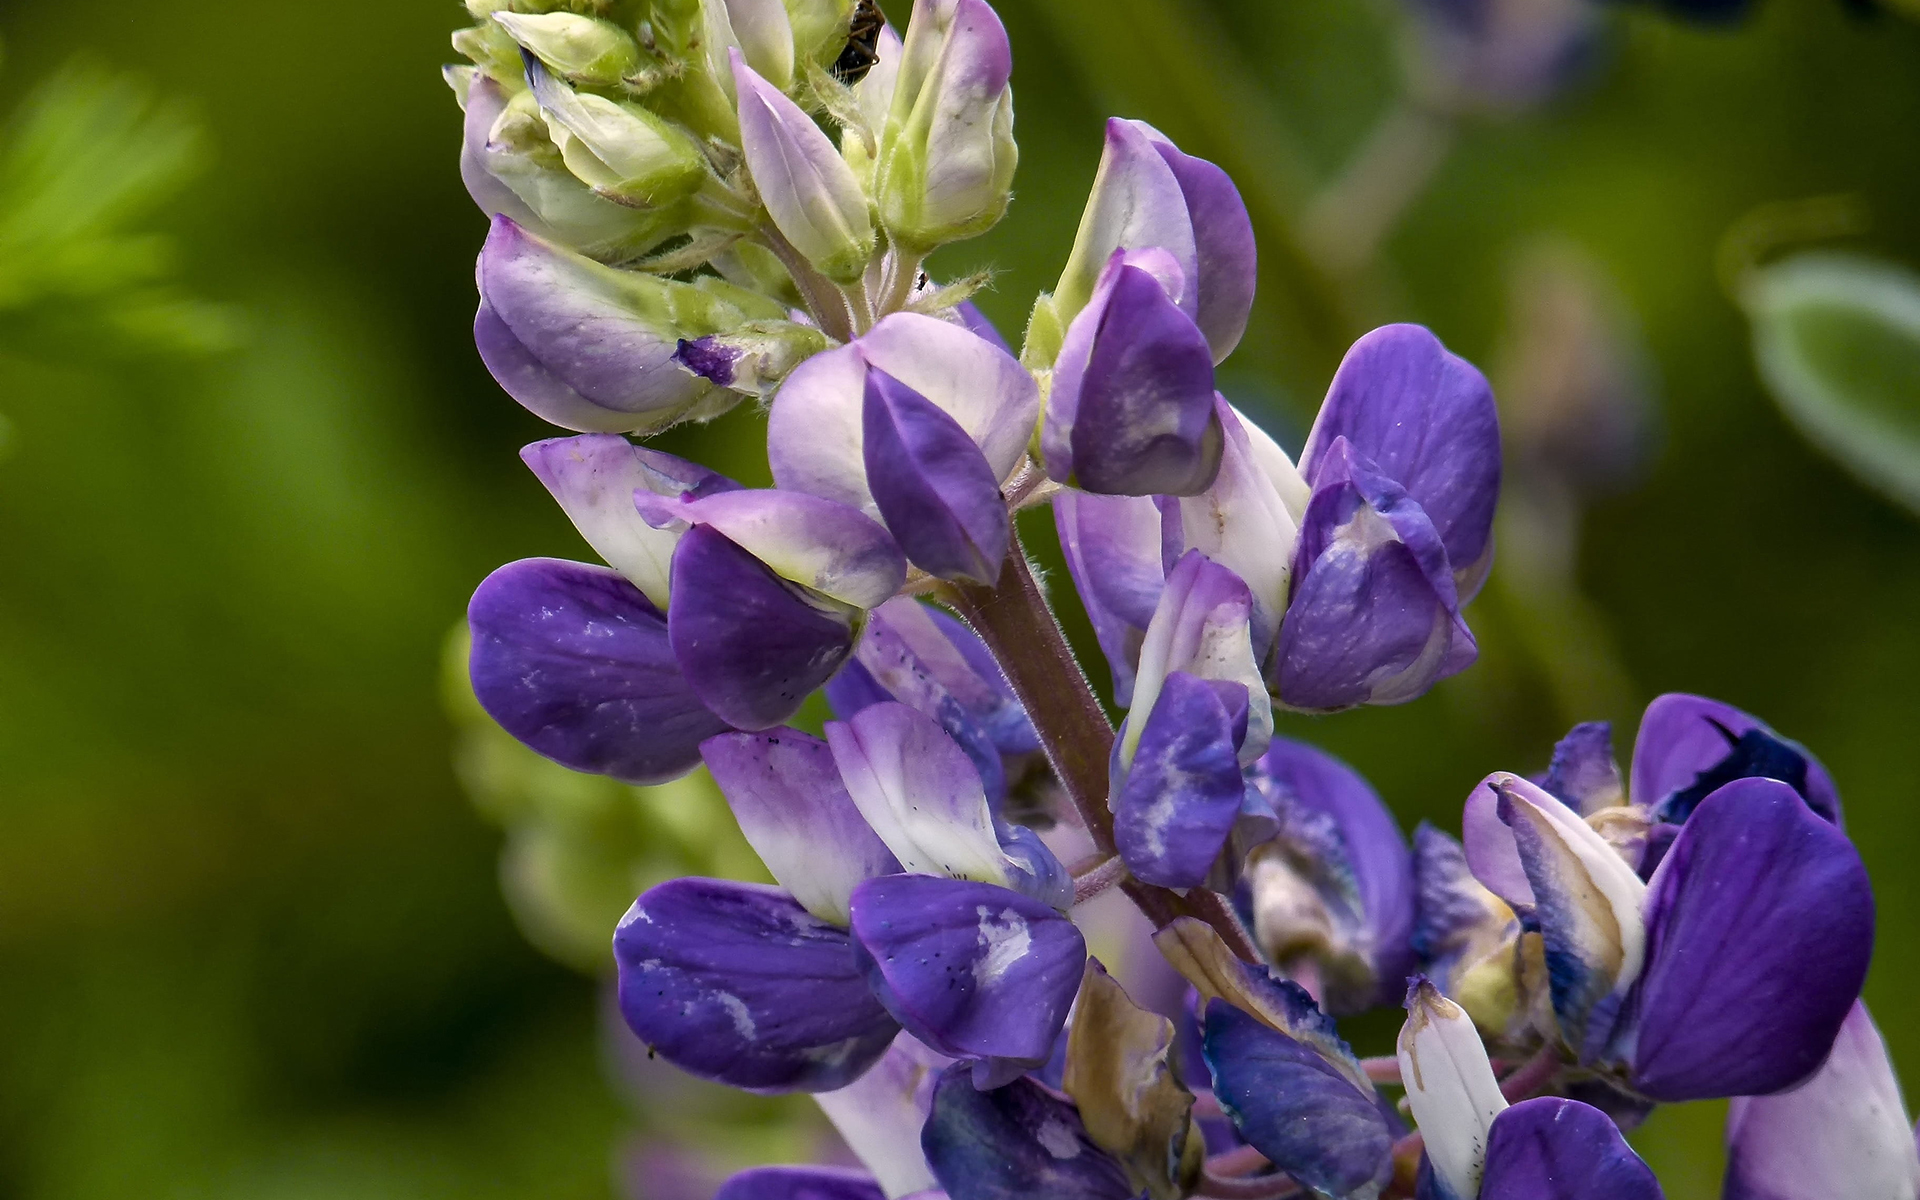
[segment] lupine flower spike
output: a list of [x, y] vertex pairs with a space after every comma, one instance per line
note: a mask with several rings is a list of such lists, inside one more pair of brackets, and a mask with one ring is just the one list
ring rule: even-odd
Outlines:
[[[466, 114], [459, 168], [491, 226], [479, 256], [476, 346], [505, 392], [557, 432], [522, 455], [600, 562], [523, 559], [480, 581], [468, 610], [474, 694], [503, 729], [564, 767], [652, 785], [706, 766], [772, 884], [682, 877], [646, 889], [610, 934], [624, 1024], [652, 1053], [695, 1077], [758, 1093], [811, 1093], [860, 1164], [758, 1166], [725, 1183], [722, 1200], [1182, 1200], [1191, 1197], [1645, 1200], [1661, 1193], [1620, 1132], [1657, 1103], [1731, 1095], [1729, 1197], [1804, 1200], [1870, 1184], [1868, 1200], [1913, 1200], [1919, 1170], [1897, 1085], [1859, 996], [1872, 945], [1873, 900], [1829, 775], [1807, 752], [1739, 711], [1695, 697], [1664, 697], [1647, 712], [1629, 774], [1614, 765], [1604, 727], [1577, 728], [1538, 779], [1494, 773], [1466, 801], [1461, 840], [1425, 827], [1409, 842], [1361, 772], [1275, 730], [1277, 715], [1414, 701], [1478, 654], [1464, 612], [1490, 567], [1501, 437], [1487, 380], [1422, 326], [1387, 325], [1353, 344], [1297, 457], [1221, 394], [1216, 371], [1248, 331], [1257, 272], [1252, 222], [1229, 176], [1137, 120], [1113, 119], [1074, 244], [1015, 352], [956, 285], [923, 273], [933, 250], [990, 228], [1007, 208], [1016, 161], [1009, 38], [986, 0], [918, 0], [903, 32], [852, 0], [468, 1], [478, 23], [455, 38], [474, 66], [448, 71]], [[1115, 728], [1073, 654], [1016, 532], [1016, 512], [1051, 503], [1073, 587], [1096, 632], [1121, 718]], [[636, 441], [685, 421], [732, 421], [746, 398], [761, 402], [772, 488], [752, 488]], [[1140, 913], [1164, 965], [1090, 956], [1080, 905], [1117, 887]], [[1357, 1058], [1335, 1022], [1406, 998], [1398, 1057]]]

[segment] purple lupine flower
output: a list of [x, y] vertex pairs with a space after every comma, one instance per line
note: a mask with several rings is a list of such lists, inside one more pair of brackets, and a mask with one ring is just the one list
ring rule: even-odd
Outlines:
[[941, 1071], [953, 1061], [931, 1050], [908, 1033], [900, 1033], [891, 1049], [862, 1078], [837, 1091], [814, 1094], [816, 1102], [889, 1197], [895, 1198], [934, 1190], [939, 1186], [921, 1148], [920, 1137], [931, 1113], [934, 1088]]
[[1272, 734], [1272, 715], [1249, 638], [1250, 595], [1236, 575], [1196, 552], [1188, 552], [1171, 572], [1145, 636], [1131, 708], [1114, 745], [1111, 790], [1116, 843], [1134, 876], [1165, 887], [1194, 887], [1208, 879], [1249, 803], [1249, 791], [1241, 769], [1262, 755]]
[[1310, 966], [1319, 983], [1320, 1005], [1333, 1015], [1364, 1011], [1398, 993], [1412, 968], [1415, 885], [1412, 853], [1394, 818], [1366, 780], [1340, 760], [1302, 742], [1276, 737], [1247, 775], [1274, 811], [1280, 832], [1252, 850], [1241, 880], [1243, 907], [1252, 915], [1251, 930], [1265, 957], [1291, 976]]
[[1513, 908], [1474, 877], [1464, 846], [1458, 841], [1423, 821], [1414, 834], [1414, 868], [1418, 901], [1412, 942], [1418, 962], [1440, 990], [1467, 1008], [1495, 1044], [1507, 1048], [1527, 1048], [1538, 1036], [1532, 1026], [1534, 1006], [1529, 985], [1536, 981], [1524, 965], [1520, 943], [1524, 930]]
[[[971, 578], [990, 568], [996, 573], [1006, 550], [1006, 514], [998, 489], [1022, 466], [1039, 405], [1037, 385], [1019, 363], [999, 347], [959, 325], [911, 313], [897, 313], [847, 345], [810, 358], [790, 375], [776, 397], [769, 420], [767, 453], [778, 486], [837, 500], [885, 521], [914, 563], [953, 577]], [[881, 436], [869, 447], [866, 431], [871, 427]]]
[[1647, 884], [1605, 838], [1564, 803], [1516, 775], [1495, 775], [1468, 801], [1466, 852], [1480, 881], [1541, 928], [1557, 1036], [1582, 1059], [1616, 1073], [1636, 1094], [1660, 1102], [1776, 1091], [1805, 1078], [1822, 1063], [1863, 982], [1872, 947], [1873, 897], [1858, 853], [1841, 832], [1815, 814], [1789, 785], [1767, 778], [1736, 779], [1700, 801]]
[[1665, 823], [1682, 823], [1696, 804], [1720, 786], [1735, 779], [1756, 776], [1780, 779], [1800, 793], [1816, 814], [1838, 825], [1842, 816], [1838, 790], [1824, 766], [1801, 746], [1780, 736], [1756, 718], [1733, 707], [1704, 697], [1676, 693], [1660, 696], [1645, 710], [1632, 757], [1630, 800]]
[[990, 652], [970, 630], [949, 615], [907, 597], [897, 597], [871, 612], [852, 661], [825, 686], [825, 693], [837, 716], [844, 721], [868, 706], [892, 700], [906, 704], [934, 719], [954, 742], [964, 750], [978, 772], [990, 803], [998, 811], [1012, 786], [1033, 786], [1033, 776], [1046, 773], [1037, 733]]
[[1291, 590], [1272, 672], [1277, 697], [1292, 708], [1323, 709], [1410, 700], [1471, 663], [1478, 651], [1459, 611], [1485, 578], [1492, 555], [1491, 525], [1500, 472], [1498, 423], [1491, 392], [1480, 372], [1445, 349], [1424, 327], [1401, 325], [1378, 329], [1358, 341], [1342, 363], [1301, 456], [1301, 474], [1312, 490], [1294, 553]]
[[1920, 1195], [1920, 1152], [1886, 1048], [1864, 1004], [1855, 1002], [1823, 1067], [1790, 1092], [1735, 1098], [1729, 1108], [1726, 1133], [1728, 1165], [1722, 1200], [1824, 1200], [1841, 1195], [1867, 1200], [1901, 1200]]
[[1628, 1146], [1614, 1122], [1599, 1110], [1574, 1100], [1546, 1096], [1508, 1105], [1479, 1036], [1467, 1014], [1425, 979], [1416, 977], [1407, 991], [1408, 1019], [1399, 1037], [1398, 1054], [1409, 1105], [1422, 1131], [1425, 1151], [1419, 1195], [1425, 1200], [1660, 1200], [1662, 1193], [1651, 1171]]
[[1060, 544], [1078, 596], [1092, 625], [1112, 675], [1114, 703], [1130, 708], [1140, 648], [1166, 580], [1163, 516], [1152, 497], [1102, 496], [1068, 489], [1055, 496], [1053, 508]]
[[587, 432], [643, 432], [659, 429], [692, 415], [715, 414], [740, 398], [681, 368], [674, 360], [681, 337], [714, 334], [756, 320], [779, 320], [787, 314], [777, 303], [741, 290], [703, 287], [607, 267], [523, 229], [506, 216], [497, 216], [479, 259], [477, 278], [481, 300], [474, 333], [481, 357], [504, 390], [535, 414], [560, 427]]
[[522, 454], [586, 538], [625, 577], [584, 565], [536, 559], [502, 568], [479, 587], [470, 608], [472, 677], [479, 701], [511, 734], [564, 765], [649, 784], [674, 777], [698, 763], [698, 741], [728, 728], [762, 729], [785, 721], [850, 655], [863, 612], [895, 594], [905, 577], [905, 562], [882, 527], [853, 509], [807, 494], [743, 489], [710, 471], [607, 434], [534, 443]]
[[886, 1200], [884, 1192], [871, 1177], [860, 1171], [845, 1168], [776, 1166], [754, 1168], [731, 1177], [714, 1196], [712, 1200]]
[[[701, 750], [750, 841], [787, 892], [774, 894], [812, 922], [809, 945], [839, 945], [879, 1003], [936, 1052], [978, 1063], [983, 1082], [999, 1083], [1046, 1061], [1073, 997], [1086, 959], [1084, 941], [1062, 911], [1072, 903], [1072, 878], [1036, 838], [995, 818], [971, 762], [929, 716], [888, 701], [828, 725], [826, 743], [792, 730], [715, 737]], [[637, 1033], [671, 1060], [712, 1077], [765, 1048], [749, 1039], [693, 1050], [675, 1043], [670, 1013], [644, 1000], [662, 969], [678, 984], [669, 995], [727, 993], [726, 972], [745, 970], [745, 958], [724, 961], [704, 975], [675, 960], [663, 969], [644, 965], [674, 947], [674, 932], [630, 918], [615, 945], [638, 998], [624, 1010]], [[740, 1028], [783, 1021], [812, 1029], [799, 1011], [785, 1016], [769, 1011]], [[774, 1034], [776, 1060], [785, 1065], [794, 1052]], [[842, 1087], [858, 1076], [849, 1073], [826, 1086]], [[777, 960], [790, 948], [772, 945], [768, 955]], [[635, 908], [649, 912], [651, 891]]]

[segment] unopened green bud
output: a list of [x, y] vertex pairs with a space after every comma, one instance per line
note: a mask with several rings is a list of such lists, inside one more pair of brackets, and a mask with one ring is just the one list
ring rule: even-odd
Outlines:
[[706, 173], [705, 159], [690, 137], [658, 116], [638, 106], [621, 104], [590, 93], [578, 93], [546, 71], [537, 61], [528, 64], [528, 75], [551, 137], [569, 170], [601, 195], [637, 207], [659, 207], [697, 191]]
[[643, 54], [637, 43], [617, 26], [609, 22], [570, 13], [531, 15], [502, 12], [492, 18], [522, 47], [539, 57], [549, 68], [570, 79], [583, 84], [610, 87], [639, 72], [643, 65]]
[[497, 24], [489, 20], [480, 25], [456, 31], [451, 38], [454, 50], [471, 61], [511, 95], [525, 89], [524, 71], [519, 45]]
[[1005, 28], [985, 0], [919, 0], [908, 32], [875, 177], [876, 199], [883, 222], [896, 242], [921, 251], [984, 232], [1005, 215], [1018, 153], [1012, 134], [1011, 53]]

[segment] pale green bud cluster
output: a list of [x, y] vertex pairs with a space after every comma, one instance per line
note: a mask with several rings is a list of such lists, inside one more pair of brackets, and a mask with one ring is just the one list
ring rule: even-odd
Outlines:
[[[1005, 213], [1016, 159], [1006, 33], [985, 0], [918, 0], [905, 42], [885, 28], [872, 0], [466, 0], [475, 24], [454, 34], [453, 46], [474, 65], [448, 71], [468, 115], [464, 171], [478, 203], [552, 242], [612, 266], [662, 275], [710, 272], [788, 306], [805, 308], [824, 333], [844, 340], [903, 307], [933, 311], [963, 299], [964, 288], [926, 292], [918, 266], [938, 245], [985, 232]], [[765, 354], [770, 368], [790, 356]]]

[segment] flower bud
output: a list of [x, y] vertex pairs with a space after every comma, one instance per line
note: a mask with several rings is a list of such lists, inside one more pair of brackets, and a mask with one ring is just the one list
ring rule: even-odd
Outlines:
[[500, 12], [492, 17], [520, 47], [533, 54], [554, 71], [580, 84], [613, 87], [642, 68], [642, 53], [637, 43], [616, 25], [609, 22], [565, 12], [527, 14]]
[[552, 139], [568, 169], [602, 196], [635, 207], [660, 207], [696, 191], [706, 173], [705, 158], [687, 135], [654, 114], [638, 106], [624, 105], [590, 93], [578, 93], [553, 76], [538, 59], [528, 58], [527, 77]]
[[783, 92], [794, 83], [794, 32], [786, 5], [780, 0], [705, 0], [707, 54], [713, 76], [729, 94], [737, 95], [739, 86], [728, 56], [735, 51], [757, 75]]
[[702, 402], [731, 402], [708, 381], [682, 369], [673, 361], [680, 339], [722, 332], [771, 313], [752, 308], [757, 298], [733, 288], [725, 299], [709, 288], [608, 268], [527, 233], [506, 217], [498, 217], [480, 257], [478, 277], [482, 301], [474, 332], [481, 356], [502, 387], [533, 412], [556, 425], [583, 432], [633, 432], [657, 430], [691, 414]]
[[833, 280], [849, 283], [861, 275], [873, 253], [875, 237], [866, 199], [854, 174], [826, 136], [802, 109], [749, 65], [738, 50], [731, 51], [731, 67], [738, 94], [742, 148], [749, 171], [776, 228], [812, 264]]
[[1011, 52], [1004, 27], [986, 0], [917, 0], [902, 54], [902, 63], [893, 93], [876, 176], [877, 200], [884, 224], [897, 242], [920, 251], [984, 232], [1001, 218], [1009, 201], [1018, 152], [1012, 135]]
[[1398, 1059], [1409, 1105], [1424, 1137], [1426, 1150], [1437, 1178], [1462, 1200], [1478, 1197], [1493, 1120], [1508, 1107], [1471, 1017], [1423, 977], [1417, 977], [1407, 995], [1408, 1018], [1398, 1039]]

